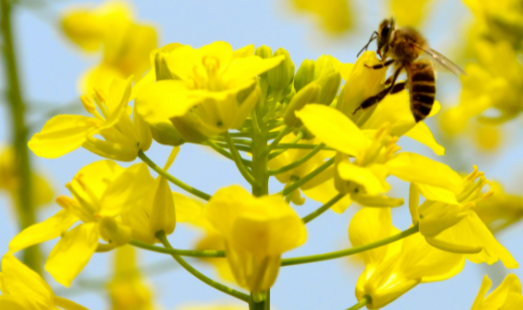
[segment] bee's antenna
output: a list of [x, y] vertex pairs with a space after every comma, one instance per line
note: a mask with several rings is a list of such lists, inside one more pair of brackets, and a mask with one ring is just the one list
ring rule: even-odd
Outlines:
[[379, 34], [377, 33], [379, 32], [374, 31], [372, 35], [371, 36], [371, 37], [368, 42], [360, 51], [357, 55], [358, 58], [359, 56], [363, 51], [367, 50], [367, 49], [371, 42], [377, 38]]

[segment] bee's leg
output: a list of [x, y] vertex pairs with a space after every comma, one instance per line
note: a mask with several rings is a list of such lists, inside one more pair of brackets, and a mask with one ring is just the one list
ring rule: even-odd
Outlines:
[[366, 64], [365, 63], [365, 67], [369, 68], [374, 69], [374, 70], [379, 69], [390, 66], [390, 65], [394, 63], [396, 61], [393, 59], [389, 59], [391, 60], [385, 61], [384, 63], [376, 64], [378, 65], [369, 66]]
[[397, 89], [396, 92], [400, 91], [405, 87], [405, 83], [398, 83], [396, 86], [395, 83], [403, 67], [399, 67], [392, 76], [391, 85], [387, 87], [376, 95], [368, 98], [362, 102], [358, 108], [353, 112], [353, 116], [358, 110], [363, 109], [365, 109], [374, 105], [378, 103], [385, 98], [385, 96], [392, 92], [396, 87], [397, 85]]
[[400, 83], [396, 83], [393, 87], [390, 93], [390, 94], [394, 94], [399, 92], [405, 89], [406, 85], [405, 81]]

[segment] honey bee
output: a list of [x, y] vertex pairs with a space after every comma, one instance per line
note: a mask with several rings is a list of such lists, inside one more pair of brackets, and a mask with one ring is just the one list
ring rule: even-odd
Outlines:
[[[435, 78], [435, 68], [447, 70], [457, 75], [466, 74], [461, 68], [439, 53], [428, 46], [424, 37], [416, 30], [410, 27], [395, 28], [394, 19], [384, 19], [379, 26], [378, 31], [374, 31], [369, 41], [358, 54], [358, 56], [366, 49], [373, 40], [377, 39], [377, 53], [384, 62], [367, 68], [378, 69], [394, 64], [395, 70], [393, 74], [386, 82], [386, 88], [376, 95], [366, 99], [354, 112], [371, 106], [378, 103], [388, 94], [397, 93], [406, 87], [410, 94], [410, 108], [416, 123], [425, 119], [431, 111], [435, 98], [436, 91]], [[407, 83], [396, 83], [397, 78], [404, 68], [407, 75]]]

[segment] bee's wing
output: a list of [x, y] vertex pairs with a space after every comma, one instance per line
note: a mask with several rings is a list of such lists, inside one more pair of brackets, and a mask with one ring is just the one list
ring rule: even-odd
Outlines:
[[423, 47], [417, 44], [414, 44], [434, 61], [437, 66], [438, 67], [442, 67], [448, 71], [458, 76], [461, 74], [467, 75], [465, 71], [460, 67], [444, 56], [440, 53], [428, 47]]

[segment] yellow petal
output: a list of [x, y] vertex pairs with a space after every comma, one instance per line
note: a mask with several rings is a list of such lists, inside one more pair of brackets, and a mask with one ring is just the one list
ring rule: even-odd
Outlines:
[[234, 60], [224, 75], [223, 79], [228, 81], [229, 87], [235, 87], [239, 85], [244, 85], [245, 81], [253, 78], [275, 67], [286, 58], [282, 55], [277, 57], [273, 57], [265, 59], [260, 58], [262, 57], [252, 55], [254, 56], [238, 58]]
[[482, 283], [477, 295], [472, 306], [471, 310], [482, 310], [482, 306], [483, 300], [485, 296], [489, 290], [492, 284], [492, 282], [487, 275], [485, 275], [482, 281]]
[[309, 131], [325, 144], [345, 154], [359, 156], [370, 144], [369, 140], [353, 122], [337, 110], [320, 104], [310, 104], [295, 112], [297, 117], [300, 118]]
[[[484, 247], [485, 251], [485, 255], [492, 258], [492, 262], [485, 261], [490, 264], [500, 259], [502, 261], [506, 268], [518, 268], [518, 263], [513, 257], [509, 251], [499, 243], [485, 225], [479, 218], [475, 212], [469, 212], [469, 216], [467, 218], [467, 223], [469, 226], [471, 231], [470, 235], [474, 236], [474, 238], [480, 240]], [[467, 258], [474, 262], [478, 261], [469, 255]], [[484, 253], [479, 253], [478, 256]]]
[[135, 103], [137, 112], [143, 117], [146, 122], [157, 123], [178, 116], [182, 116], [191, 108], [195, 101], [187, 97], [187, 90], [183, 82], [176, 80], [163, 80], [152, 84], [145, 86], [141, 92], [136, 96]]
[[2, 268], [4, 288], [3, 294], [11, 296], [21, 300], [28, 299], [36, 308], [33, 309], [49, 309], [53, 303], [53, 292], [47, 283], [35, 272], [16, 259], [13, 254], [7, 253], [2, 260]]
[[412, 129], [408, 131], [405, 135], [427, 146], [433, 150], [435, 154], [441, 156], [445, 154], [445, 149], [441, 145], [437, 143], [428, 126], [423, 122], [418, 122]]
[[173, 233], [176, 225], [175, 206], [173, 198], [167, 179], [160, 177], [156, 180], [154, 199], [152, 203], [150, 223], [151, 232], [155, 234], [160, 231], [164, 231], [168, 235]]
[[33, 245], [59, 237], [62, 234], [69, 229], [69, 227], [79, 220], [70, 210], [62, 210], [43, 222], [35, 224], [25, 229], [14, 237], [9, 244], [9, 252], [13, 253], [21, 250]]
[[440, 250], [428, 244], [424, 237], [420, 234], [415, 234], [406, 238], [403, 243], [401, 259], [398, 266], [398, 273], [407, 278], [414, 279], [421, 279], [421, 283], [440, 281], [451, 278], [462, 270], [465, 264], [465, 257], [461, 254], [456, 254]]
[[340, 162], [338, 166], [338, 172], [341, 178], [347, 181], [352, 181], [363, 187], [368, 195], [377, 195], [388, 191], [390, 187], [383, 177], [382, 179], [378, 176], [370, 169], [352, 164], [349, 160], [345, 160]]
[[453, 253], [462, 254], [473, 254], [481, 252], [483, 249], [483, 247], [477, 246], [471, 246], [464, 244], [458, 244], [446, 242], [446, 241], [435, 238], [426, 238], [426, 241], [431, 245], [441, 250]]
[[[389, 208], [363, 208], [355, 214], [351, 220], [348, 231], [350, 241], [353, 247], [365, 245], [389, 237], [395, 228], [392, 226], [390, 210]], [[360, 253], [360, 255], [365, 262], [366, 268], [372, 266], [376, 266], [384, 260], [387, 252], [387, 246], [384, 246]]]
[[463, 189], [462, 179], [459, 174], [446, 165], [432, 160], [426, 157], [414, 153], [404, 152], [396, 155], [385, 164], [390, 169], [390, 173], [405, 181], [411, 182], [422, 183], [447, 189], [455, 193], [460, 193]]
[[450, 204], [455, 205], [460, 204], [457, 202], [456, 195], [454, 192], [444, 188], [430, 185], [421, 183], [416, 183], [416, 187], [417, 186], [420, 192], [427, 200], [444, 202]]
[[57, 282], [67, 287], [69, 287], [74, 279], [81, 271], [85, 266], [96, 249], [98, 245], [98, 231], [96, 223], [80, 224], [72, 230], [66, 233], [53, 249], [50, 253], [44, 268], [50, 273]]
[[147, 165], [144, 163], [138, 163], [128, 168], [112, 181], [102, 195], [101, 202], [102, 207], [99, 211], [99, 216], [113, 217], [121, 214], [127, 211], [132, 205], [136, 201], [142, 198], [145, 193], [149, 190], [152, 185], [151, 178]]
[[63, 298], [59, 297], [55, 297], [54, 301], [56, 306], [60, 307], [66, 310], [88, 310], [88, 309], [70, 300]]
[[260, 256], [279, 256], [285, 252], [300, 246], [306, 241], [307, 233], [302, 221], [296, 216], [292, 216], [282, 217], [269, 221], [253, 217], [245, 216], [237, 220], [232, 228], [233, 244], [238, 247]]
[[88, 117], [75, 115], [59, 115], [54, 117], [45, 124], [41, 131], [32, 137], [28, 144], [29, 147], [37, 156], [47, 158], [57, 158], [78, 148], [85, 142], [88, 136], [95, 134], [97, 127], [93, 119]]

